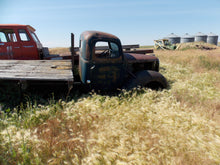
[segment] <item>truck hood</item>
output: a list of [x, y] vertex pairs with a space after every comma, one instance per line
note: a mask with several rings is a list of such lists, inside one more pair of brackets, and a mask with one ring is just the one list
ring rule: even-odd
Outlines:
[[158, 61], [160, 60], [156, 57], [152, 55], [137, 54], [131, 53], [124, 53], [124, 57], [126, 58], [128, 63], [141, 63]]

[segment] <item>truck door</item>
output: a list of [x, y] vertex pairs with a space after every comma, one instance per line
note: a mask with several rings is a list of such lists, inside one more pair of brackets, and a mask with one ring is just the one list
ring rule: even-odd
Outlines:
[[21, 45], [21, 49], [22, 55], [20, 58], [20, 59], [31, 60], [39, 59], [39, 55], [35, 41], [34, 41], [29, 33], [24, 29], [19, 29], [18, 32], [20, 40]]
[[14, 30], [10, 29], [0, 29], [0, 59], [18, 59], [19, 55], [20, 57], [21, 55], [20, 43], [18, 41], [17, 43], [17, 38], [15, 33]]
[[[90, 70], [91, 84], [92, 84], [94, 88], [102, 89], [106, 90], [113, 89], [120, 87], [123, 82], [124, 71], [122, 51], [118, 49], [120, 48], [117, 43], [112, 42], [108, 41], [97, 41], [95, 45], [92, 55], [92, 64]], [[100, 49], [99, 45], [102, 45], [102, 49], [104, 48], [104, 50], [99, 50]]]

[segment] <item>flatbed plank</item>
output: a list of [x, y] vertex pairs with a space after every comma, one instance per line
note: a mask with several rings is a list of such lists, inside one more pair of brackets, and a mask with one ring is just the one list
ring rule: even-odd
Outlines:
[[27, 80], [52, 81], [73, 81], [72, 66], [71, 60], [0, 60], [0, 80]]

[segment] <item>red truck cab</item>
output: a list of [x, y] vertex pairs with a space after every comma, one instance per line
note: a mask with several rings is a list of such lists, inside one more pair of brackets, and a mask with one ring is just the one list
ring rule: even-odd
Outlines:
[[42, 45], [39, 40], [35, 33], [35, 29], [29, 25], [9, 24], [0, 24], [0, 59], [7, 59], [28, 60], [38, 60], [43, 58], [42, 47]]

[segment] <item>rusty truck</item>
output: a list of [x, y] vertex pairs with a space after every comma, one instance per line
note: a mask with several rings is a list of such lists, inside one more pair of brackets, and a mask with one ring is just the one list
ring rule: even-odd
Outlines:
[[[14, 81], [20, 83], [22, 88], [26, 88], [28, 84], [33, 82], [38, 83], [48, 83], [65, 82], [69, 87], [70, 90], [74, 84], [84, 84], [92, 89], [105, 90], [112, 90], [120, 88], [131, 89], [137, 86], [155, 88], [167, 88], [167, 83], [166, 79], [159, 71], [159, 60], [156, 56], [152, 55], [139, 54], [131, 52], [127, 54], [123, 49], [120, 39], [114, 35], [103, 32], [95, 31], [86, 31], [81, 34], [78, 49], [78, 53], [76, 53], [74, 45], [74, 35], [71, 33], [71, 55], [69, 59], [55, 60], [47, 60], [43, 58], [44, 55], [42, 50], [42, 45], [34, 32], [35, 30], [30, 26], [21, 25], [17, 26], [13, 25], [6, 28], [0, 28], [0, 59], [5, 59], [0, 61], [0, 81]], [[11, 27], [17, 27], [17, 29], [9, 28]], [[35, 48], [36, 52], [33, 52], [33, 48]], [[99, 48], [101, 44], [102, 49]], [[23, 52], [27, 53], [25, 56]], [[13, 51], [14, 48], [17, 52]]]

